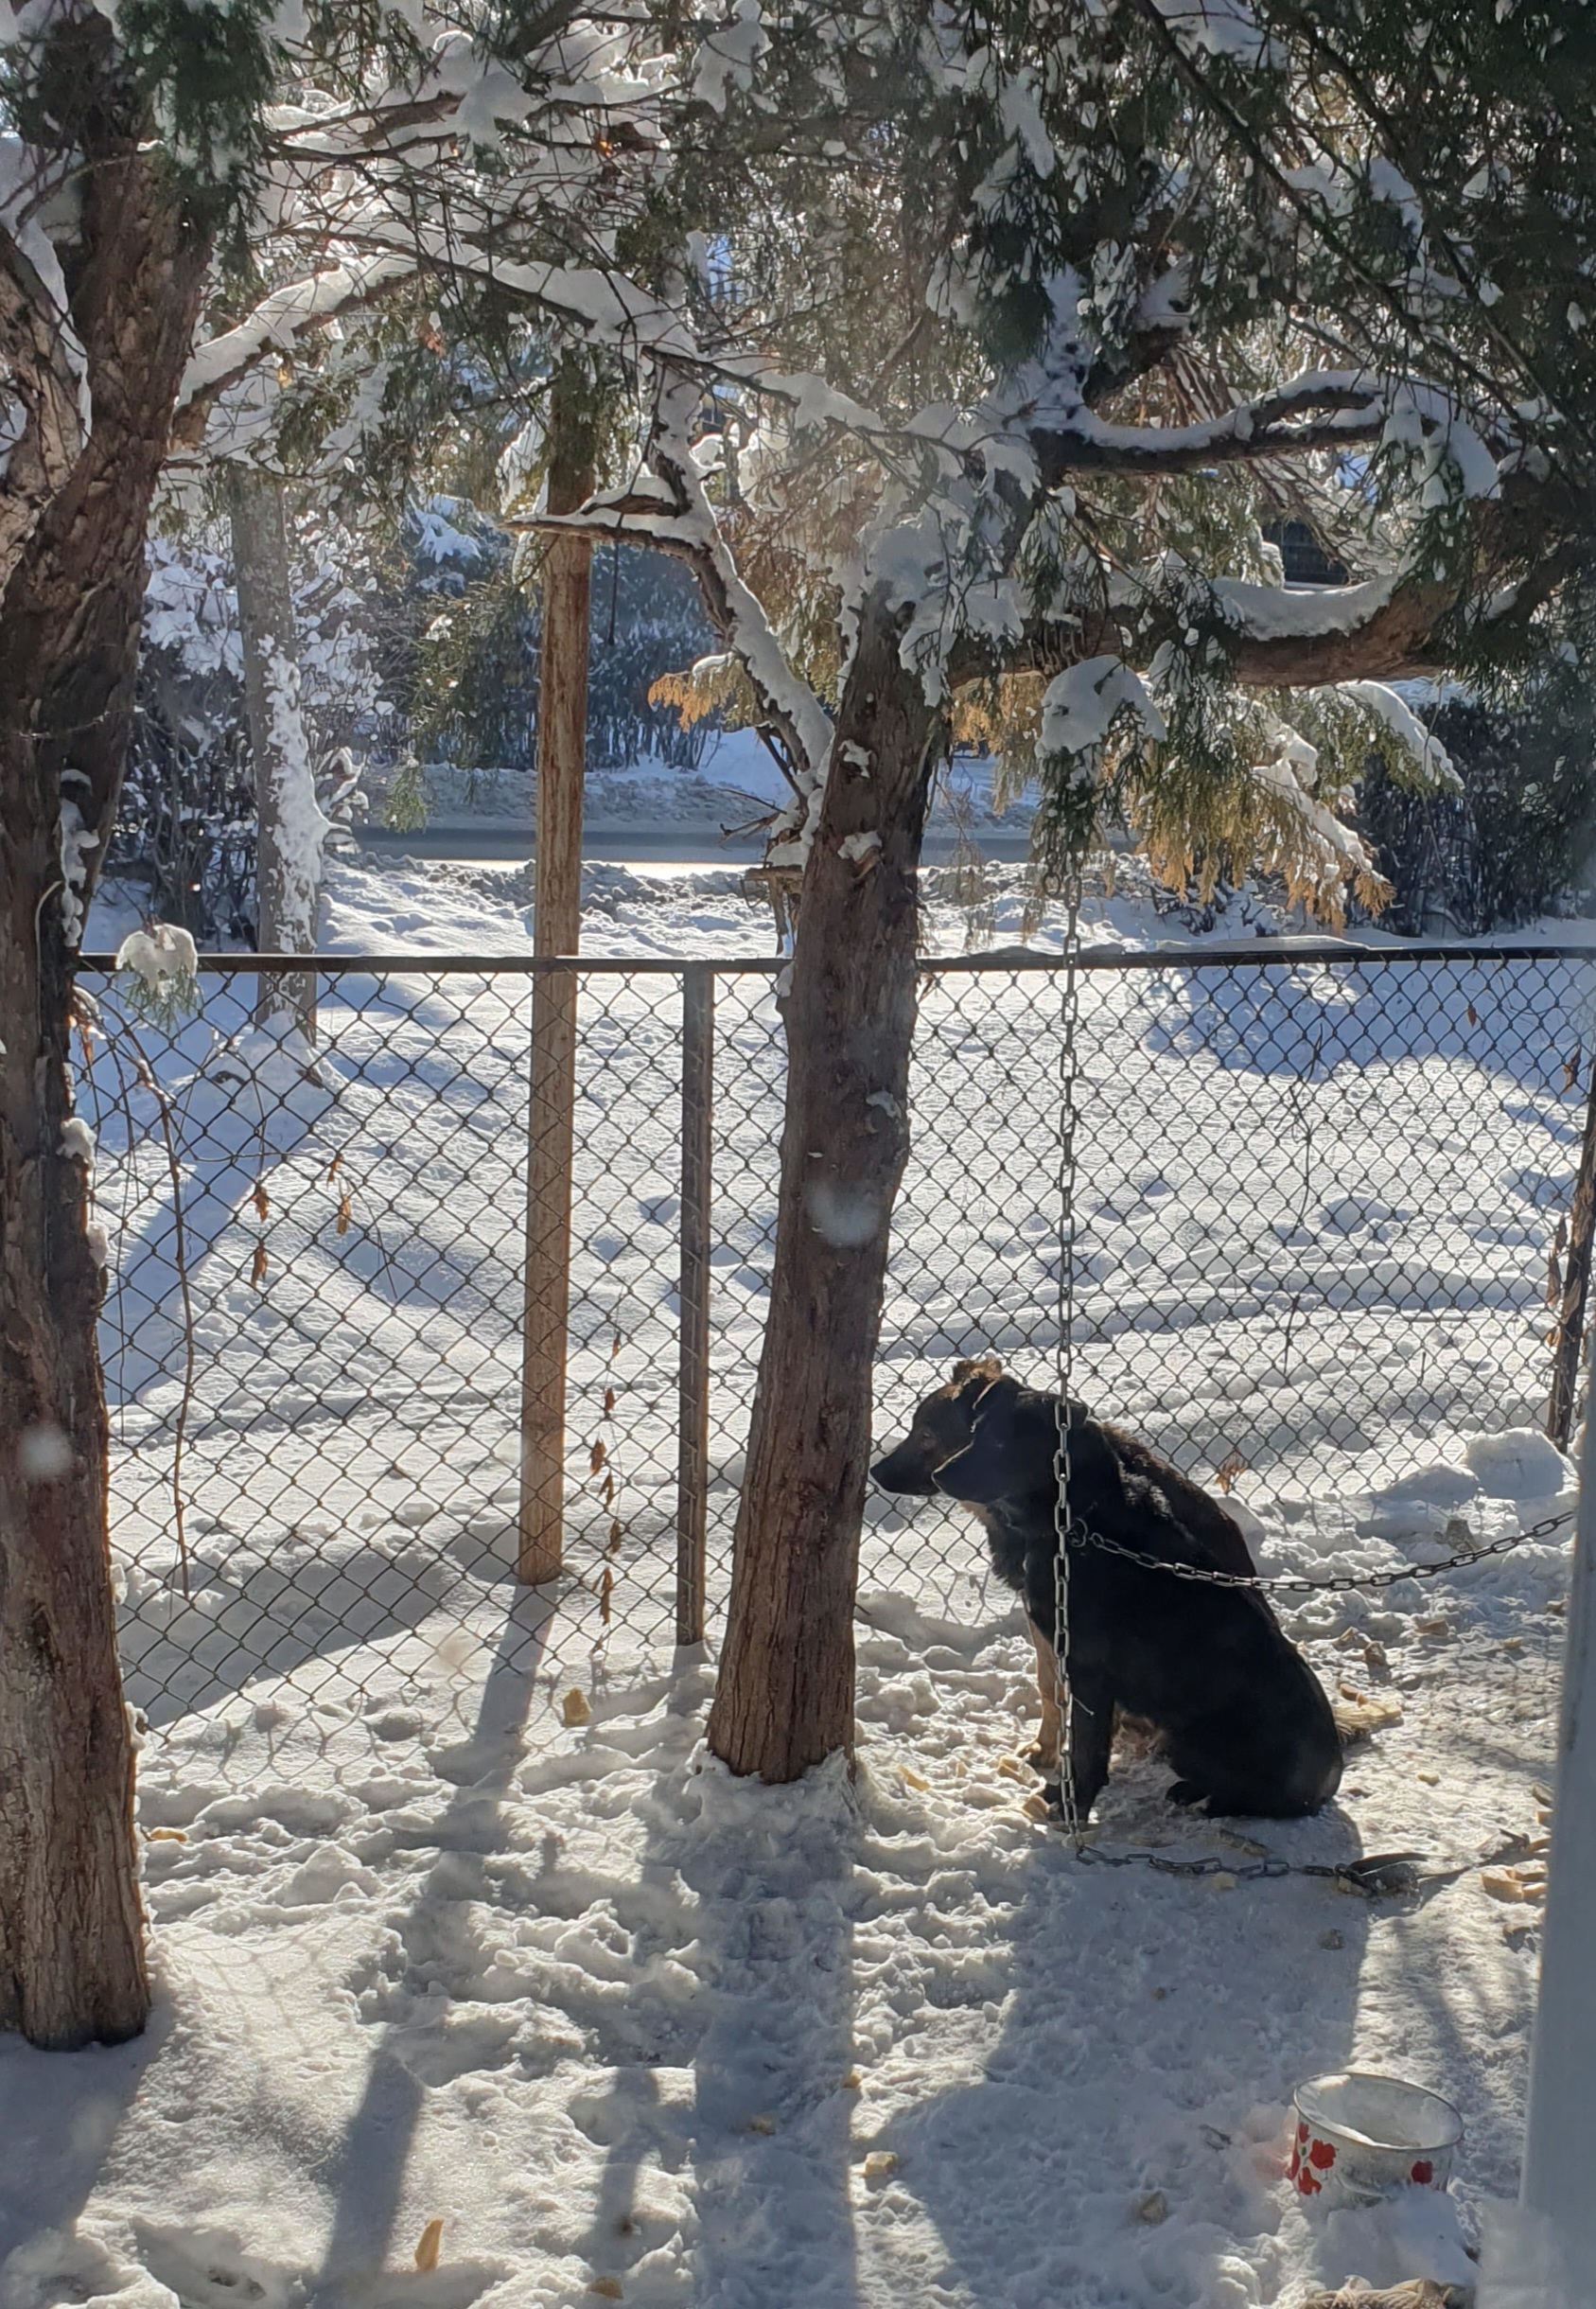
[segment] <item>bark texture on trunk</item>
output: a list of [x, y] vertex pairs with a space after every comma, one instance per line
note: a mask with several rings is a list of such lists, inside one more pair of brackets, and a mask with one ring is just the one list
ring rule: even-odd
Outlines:
[[728, 1630], [708, 1736], [710, 1747], [734, 1771], [782, 1783], [853, 1742], [853, 1605], [871, 1415], [871, 1372], [878, 1337], [892, 1208], [907, 1155], [907, 1076], [916, 1006], [916, 880], [938, 714], [897, 655], [902, 620], [870, 596], [841, 703], [821, 820], [805, 874], [786, 1013], [788, 1069], [774, 1276], [736, 1533]]
[[[326, 824], [317, 802], [302, 707], [297, 632], [293, 608], [283, 484], [273, 475], [239, 467], [229, 476], [228, 501], [257, 813], [257, 949], [265, 954], [315, 952]], [[255, 1016], [290, 1018], [308, 1034], [314, 1030], [314, 978], [300, 975], [260, 978]]]
[[[131, 136], [115, 143], [109, 133], [81, 172], [81, 242], [67, 274], [74, 322], [89, 363], [94, 426], [76, 464], [27, 536], [0, 601], [0, 2022], [48, 2047], [136, 2035], [149, 2012], [132, 1815], [132, 1751], [117, 1665], [108, 1548], [106, 1416], [96, 1333], [102, 1280], [87, 1227], [88, 1170], [63, 1133], [71, 1115], [68, 1031], [74, 948], [104, 839], [114, 816], [136, 668], [146, 529], [176, 392], [196, 324], [207, 250], [185, 231]], [[103, 52], [92, 20], [84, 29], [86, 71]]]
[[0, 761], [0, 1034], [7, 1055], [0, 1063], [0, 2027], [20, 2027], [35, 2044], [64, 2048], [137, 2034], [149, 2012], [132, 1821], [132, 1754], [117, 1661], [107, 1536], [107, 1423], [96, 1336], [102, 1280], [86, 1235], [87, 1169], [62, 1150], [71, 1107], [65, 1038], [71, 971], [53, 900], [35, 929], [36, 894], [51, 886], [55, 825], [36, 784], [10, 775], [15, 757], [10, 744]]
[[[522, 1450], [517, 1569], [520, 1579], [534, 1584], [556, 1577], [562, 1565], [571, 1184], [578, 983], [573, 973], [537, 974], [533, 982], [521, 1430]], [[544, 561], [537, 727], [534, 948], [537, 955], [574, 954], [578, 948], [590, 612], [591, 542], [581, 536], [554, 533]], [[594, 479], [592, 428], [582, 377], [569, 361], [555, 376], [552, 396], [547, 496], [550, 512], [572, 512], [591, 494]]]

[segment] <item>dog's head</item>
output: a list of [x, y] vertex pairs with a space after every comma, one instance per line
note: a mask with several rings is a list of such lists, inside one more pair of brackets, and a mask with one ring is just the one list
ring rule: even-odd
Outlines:
[[[1058, 1407], [1055, 1400], [1005, 1377], [986, 1388], [975, 1406], [965, 1449], [945, 1460], [936, 1471], [935, 1489], [948, 1496], [970, 1505], [988, 1506], [998, 1501], [1049, 1495], [1056, 1490], [1060, 1446]], [[1072, 1405], [1071, 1428], [1078, 1426], [1078, 1407]]]
[[969, 1449], [978, 1405], [995, 1384], [1014, 1384], [1003, 1380], [1001, 1362], [993, 1355], [956, 1363], [950, 1382], [921, 1401], [907, 1436], [870, 1468], [872, 1477], [885, 1490], [928, 1497], [938, 1492], [938, 1472], [946, 1462]]

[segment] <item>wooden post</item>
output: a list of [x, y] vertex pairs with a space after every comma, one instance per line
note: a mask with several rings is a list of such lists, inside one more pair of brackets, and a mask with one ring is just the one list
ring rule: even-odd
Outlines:
[[[532, 1584], [558, 1576], [563, 1551], [566, 1372], [570, 1290], [570, 1241], [578, 977], [573, 970], [537, 971], [533, 985], [517, 1576]], [[575, 955], [579, 944], [582, 820], [587, 713], [591, 549], [588, 539], [553, 533], [545, 556], [537, 732], [534, 943], [535, 956]], [[548, 504], [555, 513], [574, 510], [592, 493], [593, 465], [590, 399], [580, 366], [569, 356], [557, 370], [551, 389]]]
[[676, 1641], [683, 1646], [703, 1642], [706, 1618], [706, 1542], [709, 1447], [710, 1264], [712, 1179], [712, 1116], [714, 1036], [714, 971], [710, 964], [692, 964], [682, 972], [682, 1123], [679, 1317]]
[[[312, 954], [316, 946], [323, 872], [323, 824], [316, 800], [301, 701], [301, 681], [283, 483], [275, 476], [238, 466], [229, 475], [228, 495], [248, 723], [257, 806], [257, 952]], [[310, 1041], [316, 1037], [315, 978], [296, 974], [264, 974], [257, 979], [256, 1024], [290, 1019]]]
[[1546, 1421], [1546, 1434], [1559, 1450], [1567, 1450], [1570, 1435], [1596, 1227], [1596, 1063], [1593, 1059], [1583, 1137], [1571, 1207], [1558, 1319], [1553, 1331], [1552, 1377]]

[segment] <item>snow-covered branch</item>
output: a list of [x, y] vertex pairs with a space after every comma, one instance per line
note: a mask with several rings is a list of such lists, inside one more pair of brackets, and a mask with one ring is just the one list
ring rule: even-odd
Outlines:
[[204, 414], [219, 398], [273, 352], [290, 352], [306, 334], [327, 326], [417, 275], [415, 256], [397, 249], [381, 254], [355, 257], [269, 291], [244, 320], [195, 348], [179, 391], [174, 436], [191, 446], [203, 431]]

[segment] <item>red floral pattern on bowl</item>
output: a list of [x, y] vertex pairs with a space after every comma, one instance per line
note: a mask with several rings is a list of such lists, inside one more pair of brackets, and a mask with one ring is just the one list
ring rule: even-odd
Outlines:
[[[1303, 2200], [1321, 2199], [1324, 2205], [1367, 2203], [1413, 2186], [1445, 2192], [1450, 2173], [1452, 2152], [1464, 2130], [1458, 2113], [1436, 2095], [1399, 2080], [1351, 2072], [1314, 2080], [1298, 2091], [1295, 2126], [1284, 2177]], [[1433, 2127], [1429, 2132], [1408, 2129], [1409, 2148], [1398, 2147], [1404, 2128]], [[1377, 2127], [1391, 2125], [1382, 2142]]]

